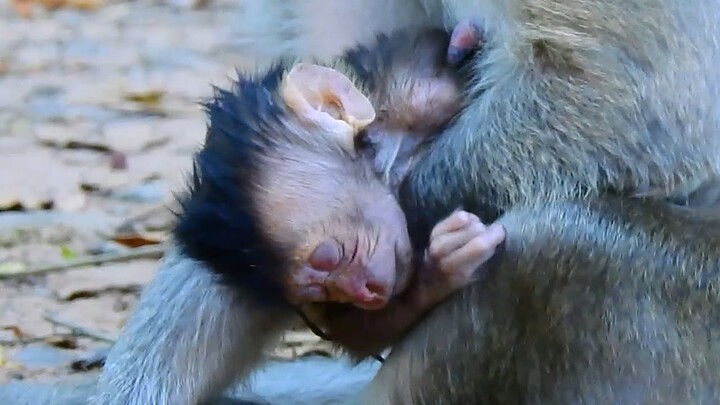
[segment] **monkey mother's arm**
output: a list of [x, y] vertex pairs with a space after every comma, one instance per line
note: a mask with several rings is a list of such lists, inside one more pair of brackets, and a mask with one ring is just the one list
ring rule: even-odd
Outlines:
[[719, 333], [713, 325], [720, 299], [718, 292], [720, 217], [717, 210], [705, 217], [661, 203], [644, 200], [616, 198], [584, 202], [553, 202], [513, 208], [496, 221], [506, 228], [505, 249], [495, 253], [482, 282], [472, 284], [437, 306], [396, 345], [364, 396], [362, 404], [419, 403], [449, 404], [466, 403], [555, 403], [602, 402], [629, 403], [652, 398], [668, 398], [669, 403], [696, 402], [700, 397], [681, 397], [690, 392], [700, 395], [716, 381], [714, 367], [717, 356], [708, 344], [708, 333]]
[[153, 404], [158, 405], [197, 404], [221, 392], [234, 382], [247, 376], [262, 358], [263, 349], [269, 344], [274, 343], [293, 315], [260, 306], [223, 285], [205, 266], [184, 256], [176, 247], [172, 247], [166, 255], [156, 276], [144, 290], [134, 312], [108, 355], [99, 381], [98, 394], [90, 403], [100, 405]]

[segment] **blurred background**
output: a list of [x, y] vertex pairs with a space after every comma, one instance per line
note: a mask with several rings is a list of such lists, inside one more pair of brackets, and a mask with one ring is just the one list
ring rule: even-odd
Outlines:
[[[111, 344], [132, 309], [141, 288], [152, 278], [173, 221], [173, 192], [181, 191], [191, 168], [192, 153], [202, 144], [206, 121], [198, 102], [212, 93], [211, 84], [225, 87], [237, 68], [252, 67], [259, 59], [245, 50], [233, 17], [241, 7], [236, 0], [165, 0], [161, 1], [73, 0], [4, 0], [0, 5], [0, 383], [20, 379], [32, 380], [97, 370], [107, 347]], [[329, 349], [305, 330], [290, 332], [274, 355], [284, 358], [313, 353], [330, 354]]]

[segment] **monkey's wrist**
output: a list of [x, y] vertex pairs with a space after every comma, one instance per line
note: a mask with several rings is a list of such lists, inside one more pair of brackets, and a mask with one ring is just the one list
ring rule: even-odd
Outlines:
[[403, 301], [415, 311], [424, 311], [444, 300], [448, 296], [452, 293], [453, 288], [441, 278], [435, 278], [433, 279], [427, 279], [417, 282], [408, 289], [402, 297]]

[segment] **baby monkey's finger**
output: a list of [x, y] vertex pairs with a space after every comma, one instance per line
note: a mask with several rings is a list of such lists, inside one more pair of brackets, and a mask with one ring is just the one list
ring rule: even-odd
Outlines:
[[478, 220], [471, 222], [463, 228], [455, 231], [439, 235], [431, 240], [428, 251], [430, 259], [436, 261], [441, 259], [463, 246], [471, 240], [487, 232], [487, 227]]
[[433, 229], [430, 236], [431, 243], [436, 238], [441, 235], [442, 235], [459, 230], [474, 222], [479, 222], [478, 216], [465, 211], [459, 210], [454, 212], [449, 216], [437, 224]]
[[497, 247], [505, 239], [505, 231], [500, 225], [493, 225], [487, 229], [487, 231], [469, 240], [465, 245], [443, 258], [439, 260], [439, 266], [445, 274], [460, 273], [471, 273], [492, 257]]

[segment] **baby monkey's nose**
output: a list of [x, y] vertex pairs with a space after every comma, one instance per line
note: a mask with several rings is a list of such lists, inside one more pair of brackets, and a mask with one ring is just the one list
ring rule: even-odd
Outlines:
[[390, 295], [390, 286], [381, 280], [376, 280], [372, 277], [368, 277], [368, 273], [361, 271], [344, 270], [335, 272], [329, 276], [325, 284], [328, 294], [328, 300], [352, 304], [360, 308], [369, 310], [380, 309], [386, 305]]

